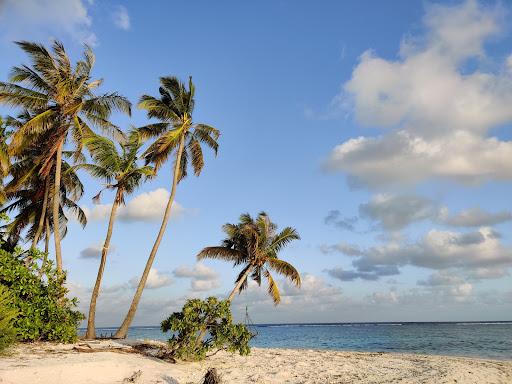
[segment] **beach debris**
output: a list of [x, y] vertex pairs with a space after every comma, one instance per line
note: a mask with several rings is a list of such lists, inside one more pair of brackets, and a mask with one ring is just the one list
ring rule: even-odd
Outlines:
[[139, 370], [135, 372], [129, 377], [124, 379], [123, 382], [124, 383], [136, 383], [142, 374], [142, 372], [143, 371]]
[[219, 374], [217, 372], [216, 368], [209, 368], [202, 381], [201, 384], [221, 384], [221, 378]]

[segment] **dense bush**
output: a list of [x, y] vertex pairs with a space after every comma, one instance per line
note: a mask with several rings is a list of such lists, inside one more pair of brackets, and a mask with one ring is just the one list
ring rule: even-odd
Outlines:
[[13, 299], [6, 287], [0, 284], [0, 353], [4, 352], [8, 347], [16, 341], [16, 330], [14, 326], [14, 321], [17, 315], [17, 310], [13, 306]]
[[76, 340], [78, 324], [85, 318], [82, 314], [76, 310], [77, 298], [71, 299], [66, 298], [67, 290], [64, 286], [65, 274], [58, 274], [51, 262], [47, 262], [41, 271], [44, 278], [40, 279], [40, 268], [36, 260], [41, 260], [41, 254], [38, 250], [22, 256], [20, 252], [8, 252], [0, 249], [0, 283], [8, 288], [13, 298], [13, 306], [18, 312], [14, 325], [20, 340], [25, 341], [45, 340], [49, 341], [72, 342]]
[[[210, 297], [205, 300], [196, 299], [188, 300], [184, 306], [181, 312], [176, 312], [162, 322], [161, 327], [164, 332], [171, 331], [173, 334], [169, 341], [170, 348], [173, 352], [174, 357], [184, 360], [200, 360], [205, 358], [208, 352], [224, 349], [230, 352], [237, 352], [242, 355], [246, 355], [250, 353], [249, 341], [253, 336], [244, 324], [233, 324], [229, 301], [220, 301], [214, 297]], [[198, 335], [205, 331], [207, 336], [204, 340], [199, 340]]]

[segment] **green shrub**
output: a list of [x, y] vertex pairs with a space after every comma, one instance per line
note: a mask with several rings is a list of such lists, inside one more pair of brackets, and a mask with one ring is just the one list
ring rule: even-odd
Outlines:
[[[200, 360], [205, 358], [208, 352], [224, 349], [230, 352], [237, 352], [241, 355], [246, 355], [250, 353], [249, 341], [253, 336], [244, 324], [233, 324], [229, 301], [220, 301], [214, 297], [210, 297], [205, 300], [193, 299], [187, 301], [181, 312], [175, 312], [160, 324], [163, 332], [171, 331], [173, 335], [169, 340], [169, 344], [174, 356], [179, 359], [186, 360]], [[198, 335], [205, 330], [207, 337], [202, 340], [198, 340]]]
[[58, 274], [51, 262], [47, 262], [42, 271], [45, 279], [39, 277], [39, 266], [37, 262], [41, 257], [41, 251], [33, 251], [23, 258], [19, 252], [8, 252], [0, 249], [0, 283], [7, 287], [13, 297], [13, 307], [19, 311], [14, 323], [20, 341], [33, 341], [40, 340], [66, 342], [74, 342], [77, 338], [77, 329], [79, 324], [85, 317], [76, 310], [77, 298], [69, 299], [65, 297], [68, 291], [64, 286], [65, 274]]
[[0, 284], [0, 353], [4, 352], [6, 349], [16, 341], [16, 330], [14, 326], [14, 321], [16, 317], [18, 312], [13, 306], [13, 299], [6, 287]]

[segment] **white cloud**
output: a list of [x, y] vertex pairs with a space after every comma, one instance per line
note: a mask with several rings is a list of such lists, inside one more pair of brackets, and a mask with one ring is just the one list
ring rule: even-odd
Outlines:
[[[100, 258], [103, 247], [103, 243], [96, 243], [98, 244], [93, 244], [83, 249], [80, 253], [80, 258], [87, 259], [96, 259]], [[109, 252], [107, 252], [111, 255], [114, 251], [115, 253], [115, 246], [111, 244], [109, 247]]]
[[443, 224], [460, 227], [471, 227], [490, 226], [512, 220], [512, 212], [505, 210], [493, 213], [484, 211], [478, 207], [462, 211], [454, 215], [450, 215], [447, 208], [442, 209], [440, 213], [439, 221], [443, 223]]
[[424, 286], [429, 286], [433, 287], [438, 286], [442, 286], [460, 284], [464, 281], [460, 277], [456, 275], [451, 271], [439, 271], [433, 274], [432, 274], [425, 280], [419, 280], [417, 285]]
[[422, 38], [406, 41], [402, 44], [400, 59], [395, 61], [380, 58], [370, 51], [363, 54], [349, 81], [344, 86], [343, 95], [337, 99], [352, 100], [356, 118], [361, 124], [390, 129], [391, 131], [380, 136], [353, 138], [339, 145], [332, 151], [329, 163], [331, 168], [345, 171], [356, 182], [374, 187], [393, 184], [413, 183], [432, 178], [450, 179], [465, 183], [473, 183], [488, 180], [512, 180], [512, 168], [506, 165], [512, 163], [512, 142], [488, 136], [490, 129], [512, 121], [512, 77], [510, 73], [492, 73], [475, 70], [469, 73], [460, 69], [468, 60], [482, 58], [485, 54], [483, 48], [485, 41], [494, 36], [500, 31], [501, 22], [500, 9], [484, 7], [471, 0], [457, 6], [440, 5], [428, 7], [424, 22], [426, 33]]
[[[126, 206], [118, 207], [117, 219], [124, 222], [157, 222], [162, 219], [169, 197], [169, 193], [165, 188], [160, 188], [153, 191], [142, 193], [138, 195], [134, 198], [127, 202]], [[88, 219], [93, 220], [105, 220], [109, 217], [112, 204], [97, 204], [90, 210], [87, 206], [83, 209]], [[171, 218], [178, 218], [183, 216], [185, 209], [179, 203], [175, 201], [172, 208], [171, 214]]]
[[196, 263], [192, 268], [185, 266], [181, 266], [177, 268], [173, 271], [173, 275], [178, 278], [191, 278], [191, 288], [193, 292], [208, 291], [220, 287], [219, 275], [215, 270], [207, 266], [202, 263]]
[[130, 17], [126, 7], [125, 7], [121, 5], [117, 6], [113, 14], [113, 20], [115, 25], [120, 29], [125, 30], [129, 30], [131, 25], [130, 21]]
[[[156, 289], [170, 285], [173, 282], [169, 275], [164, 273], [159, 272], [156, 268], [152, 268], [148, 274], [148, 278], [146, 282], [145, 288], [150, 289]], [[129, 280], [129, 284], [132, 288], [136, 288], [140, 280], [140, 276], [135, 276]]]
[[366, 218], [375, 222], [385, 230], [399, 230], [414, 222], [431, 218], [436, 215], [436, 210], [433, 202], [429, 199], [414, 195], [398, 195], [378, 194], [368, 202], [359, 206], [359, 213], [362, 218]]
[[4, 0], [0, 5], [0, 33], [6, 36], [7, 40], [20, 39], [27, 39], [35, 31], [40, 32], [42, 31], [59, 36], [69, 35], [78, 42], [84, 42], [94, 46], [97, 42], [96, 36], [91, 30], [92, 20], [89, 14], [87, 4], [81, 0]]
[[193, 279], [191, 282], [191, 287], [192, 291], [197, 292], [202, 292], [207, 291], [218, 288], [220, 287], [220, 283], [219, 280], [207, 280]]
[[[334, 271], [331, 275], [338, 278], [342, 277], [346, 280], [352, 280], [362, 274], [374, 274], [379, 275], [379, 271], [389, 272], [385, 267], [391, 267], [414, 266], [437, 270], [456, 269], [474, 279], [494, 278], [504, 276], [512, 265], [512, 247], [502, 244], [495, 231], [485, 226], [474, 232], [459, 232], [435, 230], [431, 230], [423, 237], [416, 242], [411, 243], [396, 241], [364, 249], [351, 245], [343, 244], [329, 248], [328, 252], [336, 250], [356, 259], [352, 263], [356, 271], [343, 271], [344, 275], [335, 276]], [[429, 285], [426, 281], [423, 285]], [[433, 281], [429, 281], [432, 286]]]

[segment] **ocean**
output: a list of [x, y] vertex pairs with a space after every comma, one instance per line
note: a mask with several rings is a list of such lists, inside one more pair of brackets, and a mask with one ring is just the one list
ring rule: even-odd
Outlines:
[[[512, 360], [512, 321], [508, 322], [453, 322], [425, 323], [413, 322], [375, 323], [286, 324], [266, 324], [250, 325], [251, 329], [256, 335], [250, 344], [255, 347], [281, 348], [319, 349], [373, 352], [393, 352], [427, 354], [449, 355], [508, 360]], [[130, 327], [128, 338], [166, 340], [170, 336], [162, 332], [158, 326]], [[97, 335], [109, 336], [117, 329], [113, 328], [98, 328]]]

